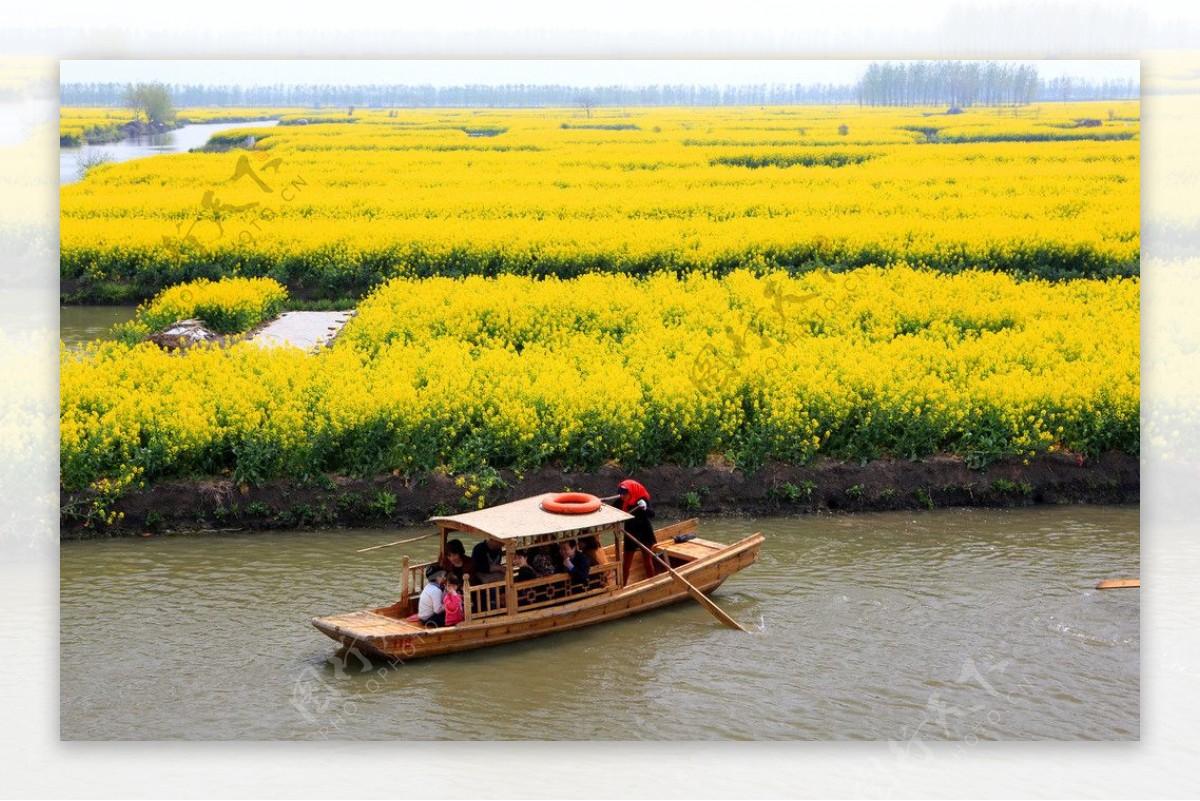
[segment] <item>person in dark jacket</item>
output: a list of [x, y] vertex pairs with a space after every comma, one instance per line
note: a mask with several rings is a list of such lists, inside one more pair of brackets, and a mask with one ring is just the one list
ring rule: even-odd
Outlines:
[[440, 566], [449, 574], [454, 576], [459, 580], [460, 586], [464, 578], [469, 578], [472, 582], [477, 580], [475, 567], [471, 558], [467, 556], [462, 541], [458, 539], [451, 539], [446, 544], [445, 553], [440, 561]]
[[650, 496], [645, 487], [635, 480], [630, 479], [621, 482], [618, 488], [619, 507], [634, 518], [625, 522], [626, 535], [623, 545], [622, 575], [626, 584], [629, 584], [629, 574], [636, 553], [641, 555], [646, 577], [652, 577], [658, 573], [655, 561], [647, 552], [638, 547], [639, 542], [652, 549], [656, 543], [656, 539], [651, 521], [655, 511], [649, 506]]
[[586, 554], [579, 550], [576, 541], [572, 539], [560, 542], [560, 554], [562, 558], [563, 569], [570, 577], [572, 591], [578, 592], [586, 589], [590, 578], [590, 563]]

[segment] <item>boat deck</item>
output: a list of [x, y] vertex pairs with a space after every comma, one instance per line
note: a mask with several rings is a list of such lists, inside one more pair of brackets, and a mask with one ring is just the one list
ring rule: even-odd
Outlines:
[[696, 538], [680, 543], [669, 542], [664, 544], [660, 544], [659, 553], [670, 557], [674, 560], [684, 563], [703, 558], [728, 546], [715, 542]]
[[376, 637], [405, 636], [425, 631], [424, 627], [404, 620], [386, 616], [373, 611], [364, 610], [319, 618], [323, 625], [354, 637]]

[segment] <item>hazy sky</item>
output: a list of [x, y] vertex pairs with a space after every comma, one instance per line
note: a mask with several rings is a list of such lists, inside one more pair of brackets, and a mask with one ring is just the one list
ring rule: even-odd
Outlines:
[[[172, 84], [244, 85], [305, 84], [429, 84], [441, 86], [471, 84], [555, 84], [577, 86], [679, 84], [712, 85], [770, 83], [794, 84], [851, 83], [858, 79], [870, 61], [834, 60], [558, 60], [282, 61], [200, 60], [176, 61], [120, 60], [63, 60], [60, 65], [61, 83], [115, 82], [120, 83], [159, 81]], [[1066, 75], [1092, 80], [1139, 80], [1139, 62], [1135, 60], [1084, 61], [1080, 60], [1020, 61], [1036, 65], [1043, 79]]]

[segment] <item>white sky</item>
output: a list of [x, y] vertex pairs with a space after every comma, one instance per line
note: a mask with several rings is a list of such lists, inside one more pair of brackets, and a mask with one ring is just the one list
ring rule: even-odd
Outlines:
[[[208, 60], [164, 61], [140, 60], [65, 60], [60, 63], [61, 83], [117, 82], [124, 83], [159, 81], [172, 84], [240, 85], [307, 84], [430, 84], [440, 86], [471, 84], [556, 84], [577, 86], [679, 84], [713, 85], [770, 83], [790, 84], [851, 83], [859, 79], [869, 60], [455, 60], [372, 61], [362, 60], [280, 61]], [[1092, 80], [1139, 80], [1139, 60], [1055, 60], [1014, 62], [1035, 64], [1044, 79], [1064, 75]]]

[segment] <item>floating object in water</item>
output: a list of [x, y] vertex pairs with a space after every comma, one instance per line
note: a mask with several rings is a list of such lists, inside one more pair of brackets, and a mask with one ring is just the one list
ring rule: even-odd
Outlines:
[[1140, 588], [1140, 578], [1135, 578], [1131, 579], [1102, 580], [1096, 585], [1096, 589]]

